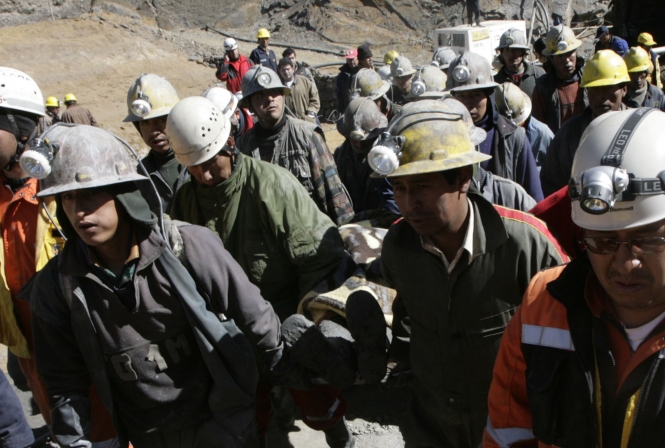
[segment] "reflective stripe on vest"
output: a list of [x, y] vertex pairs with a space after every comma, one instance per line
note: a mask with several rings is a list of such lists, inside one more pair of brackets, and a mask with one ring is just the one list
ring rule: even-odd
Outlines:
[[526, 344], [542, 346], [556, 348], [565, 350], [574, 351], [575, 349], [572, 342], [569, 330], [564, 329], [526, 324], [522, 324], [522, 343]]
[[504, 428], [496, 429], [492, 427], [489, 417], [488, 417], [486, 429], [488, 433], [501, 448], [508, 448], [514, 444], [520, 442], [535, 439], [532, 430], [528, 428]]

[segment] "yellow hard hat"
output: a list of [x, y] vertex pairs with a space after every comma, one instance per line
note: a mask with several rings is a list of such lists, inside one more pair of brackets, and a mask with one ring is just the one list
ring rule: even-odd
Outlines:
[[447, 103], [434, 100], [424, 100], [406, 104], [392, 120], [390, 125], [377, 141], [367, 157], [368, 162], [378, 176], [395, 177], [443, 171], [475, 164], [492, 158], [476, 150], [470, 139], [469, 132], [461, 114]]
[[257, 39], [266, 38], [271, 38], [270, 33], [266, 28], [262, 28], [258, 30], [257, 35]]
[[651, 60], [648, 53], [641, 47], [632, 47], [626, 53], [623, 58], [626, 64], [629, 73], [632, 72], [642, 72], [649, 71], [651, 64]]
[[580, 86], [586, 88], [591, 87], [599, 87], [613, 85], [630, 82], [627, 67], [622, 57], [612, 50], [600, 50], [594, 54], [592, 58], [586, 63]]
[[48, 97], [45, 103], [45, 106], [48, 107], [59, 107], [60, 105], [60, 103], [58, 99], [54, 96], [49, 96], [51, 97]]
[[563, 25], [558, 25], [550, 28], [545, 38], [546, 47], [543, 51], [542, 54], [546, 56], [551, 56], [563, 54], [570, 52], [578, 48], [582, 45], [582, 41], [576, 38], [575, 34], [570, 28]]
[[66, 103], [72, 101], [77, 101], [77, 99], [73, 93], [68, 93], [65, 95], [64, 102]]
[[169, 114], [174, 105], [179, 102], [179, 97], [174, 87], [164, 78], [154, 74], [141, 74], [130, 87], [128, 91], [126, 101], [127, 103], [128, 115], [122, 122], [136, 122], [151, 119]]
[[385, 53], [383, 60], [384, 63], [388, 65], [392, 63], [394, 59], [400, 56], [400, 54], [395, 50], [389, 50], [389, 51]]
[[657, 44], [650, 33], [642, 32], [644, 33], [639, 34], [637, 41], [637, 42], [647, 46], [653, 46]]

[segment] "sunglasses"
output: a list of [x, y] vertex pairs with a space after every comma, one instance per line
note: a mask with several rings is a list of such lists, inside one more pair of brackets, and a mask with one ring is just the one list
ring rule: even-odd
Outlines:
[[635, 238], [624, 241], [620, 241], [614, 238], [592, 237], [585, 237], [582, 241], [588, 250], [595, 254], [612, 254], [617, 252], [621, 244], [627, 244], [629, 249], [635, 254], [650, 254], [663, 252], [665, 249], [665, 238], [661, 237], [651, 237]]

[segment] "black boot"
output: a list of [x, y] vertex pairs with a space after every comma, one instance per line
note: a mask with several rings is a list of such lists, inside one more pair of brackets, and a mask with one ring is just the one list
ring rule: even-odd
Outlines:
[[346, 304], [346, 316], [348, 328], [354, 340], [354, 346], [357, 356], [358, 369], [360, 377], [370, 383], [378, 383], [383, 379], [386, 373], [387, 357], [386, 324], [383, 313], [377, 301], [368, 291], [357, 291], [350, 295]]
[[331, 428], [324, 431], [326, 440], [330, 448], [356, 448], [355, 440], [346, 422], [345, 417], [341, 421]]
[[356, 380], [356, 367], [353, 352], [352, 336], [347, 329], [329, 320], [325, 320], [317, 326], [311, 327], [303, 334], [293, 346], [291, 352], [292, 360], [317, 373], [333, 387], [343, 389], [351, 386]]

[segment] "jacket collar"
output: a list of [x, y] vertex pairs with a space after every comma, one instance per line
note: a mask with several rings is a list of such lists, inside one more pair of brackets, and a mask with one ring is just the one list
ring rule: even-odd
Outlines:
[[475, 222], [473, 239], [474, 239], [472, 259], [480, 255], [493, 251], [504, 244], [509, 239], [502, 218], [491, 203], [484, 199], [475, 187], [472, 187], [469, 192], [468, 197], [475, 211]]
[[[136, 226], [136, 235], [139, 246], [140, 256], [136, 270], [138, 272], [144, 269], [157, 260], [166, 249], [166, 244], [163, 238], [154, 230], [149, 230], [140, 226]], [[78, 277], [85, 277], [93, 275], [87, 260], [85, 252], [86, 248], [82, 245], [78, 244], [78, 236], [77, 239], [65, 245], [59, 267], [59, 272], [64, 275], [70, 275]]]

